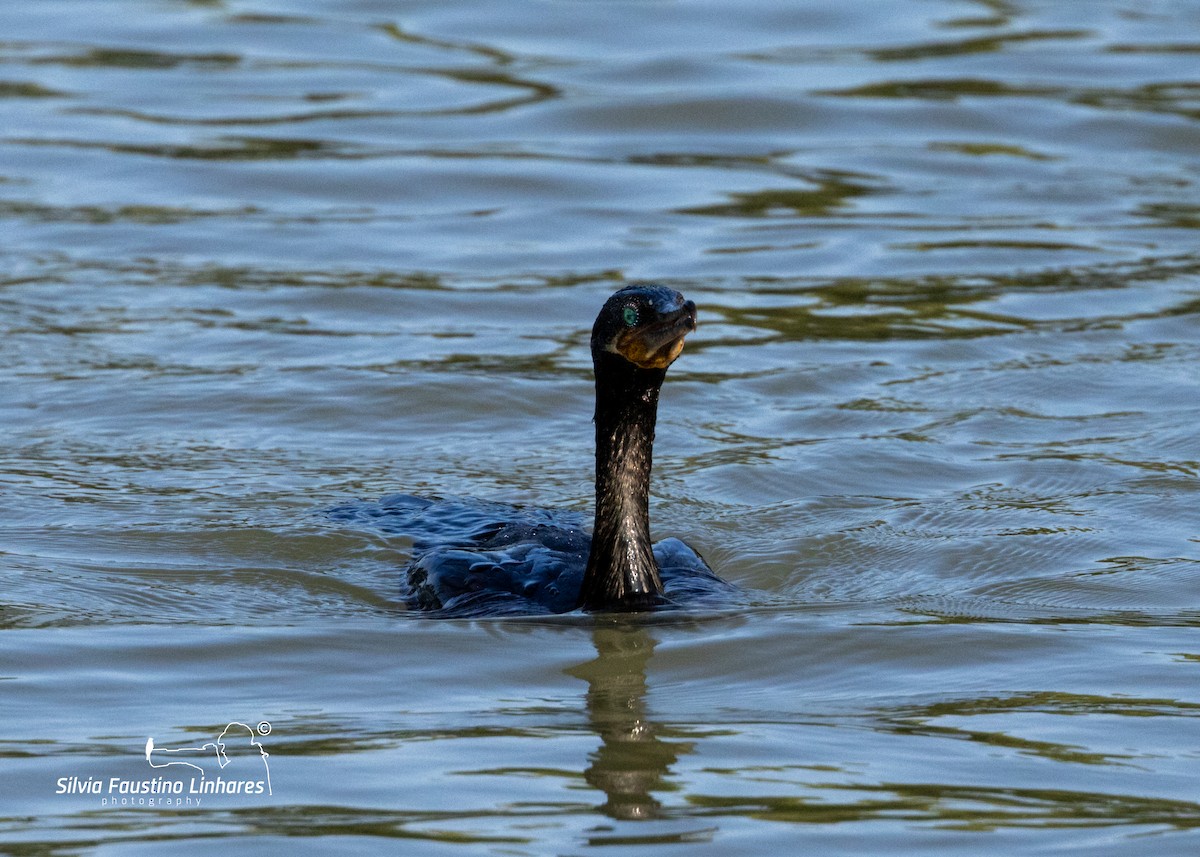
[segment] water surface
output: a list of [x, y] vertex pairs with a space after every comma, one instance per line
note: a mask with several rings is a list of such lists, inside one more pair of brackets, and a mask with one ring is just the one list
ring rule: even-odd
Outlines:
[[[0, 10], [0, 640], [0, 849], [27, 854], [379, 852], [510, 854], [703, 853], [1195, 854], [1200, 820], [1195, 771], [1200, 752], [1200, 482], [1200, 251], [1200, 7], [1190, 3], [786, 2], [177, 2], [56, 0]], [[667, 283], [698, 303], [701, 323], [663, 388], [652, 502], [655, 536], [681, 536], [754, 598], [741, 610], [636, 620], [413, 621], [398, 599], [407, 539], [331, 520], [322, 509], [399, 491], [587, 511], [591, 492], [590, 322], [608, 293], [639, 278]], [[103, 805], [98, 794], [56, 794], [58, 779], [148, 779], [144, 747], [198, 747], [235, 721], [259, 730], [273, 790], [184, 807]]]

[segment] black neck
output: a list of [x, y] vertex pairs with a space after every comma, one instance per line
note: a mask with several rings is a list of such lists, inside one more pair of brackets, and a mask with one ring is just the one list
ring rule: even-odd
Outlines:
[[581, 589], [579, 607], [590, 610], [634, 610], [649, 607], [661, 600], [662, 586], [652, 551], [649, 530], [649, 485], [659, 392], [666, 370], [642, 369], [607, 351], [594, 354], [596, 374], [596, 493], [595, 520], [589, 559]]

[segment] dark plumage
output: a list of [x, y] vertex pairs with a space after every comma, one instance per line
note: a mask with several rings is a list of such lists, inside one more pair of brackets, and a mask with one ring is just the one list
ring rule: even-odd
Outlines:
[[596, 491], [594, 524], [590, 537], [584, 530], [584, 519], [579, 514], [522, 509], [508, 505], [467, 500], [432, 500], [398, 494], [372, 504], [352, 504], [332, 511], [335, 518], [371, 521], [374, 527], [414, 538], [414, 556], [407, 568], [405, 600], [411, 608], [456, 616], [506, 615], [590, 611], [629, 611], [729, 597], [735, 588], [718, 578], [696, 552], [676, 538], [650, 544], [648, 498], [659, 391], [668, 367], [681, 352], [685, 336], [696, 328], [696, 308], [675, 290], [659, 286], [639, 285], [623, 288], [608, 299], [597, 318], [590, 338], [596, 382]]

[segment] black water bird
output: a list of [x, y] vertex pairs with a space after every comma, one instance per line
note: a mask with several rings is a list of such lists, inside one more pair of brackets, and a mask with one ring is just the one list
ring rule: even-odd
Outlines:
[[633, 611], [706, 602], [728, 596], [736, 589], [716, 576], [697, 552], [676, 538], [651, 544], [649, 524], [649, 488], [659, 392], [669, 366], [680, 355], [686, 336], [696, 328], [696, 306], [675, 290], [657, 285], [634, 285], [620, 289], [607, 300], [596, 319], [591, 336], [596, 396], [595, 416], [596, 460], [594, 525], [589, 537], [582, 516], [469, 500], [434, 500], [404, 495], [391, 496], [372, 504], [356, 504], [332, 511], [340, 519], [369, 519], [374, 527], [414, 538], [414, 556], [407, 568], [405, 600], [410, 607], [446, 616], [471, 616], [602, 611]]

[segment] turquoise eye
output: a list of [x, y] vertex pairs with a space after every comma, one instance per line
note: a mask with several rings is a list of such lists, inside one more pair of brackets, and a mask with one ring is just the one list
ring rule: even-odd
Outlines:
[[636, 325], [638, 321], [638, 312], [636, 308], [631, 306], [626, 306], [623, 311], [623, 319], [625, 324], [631, 327]]

